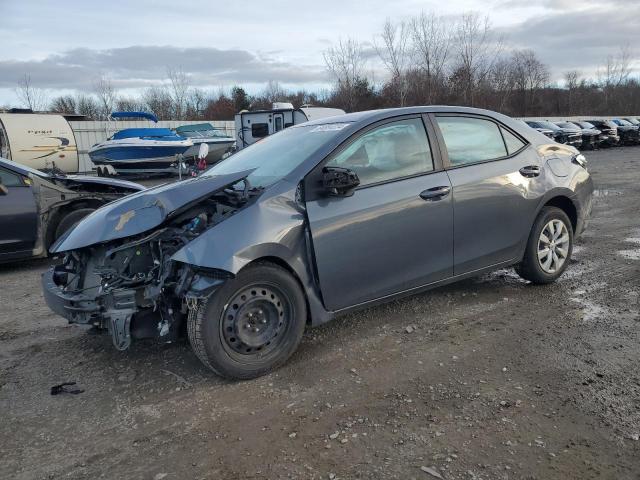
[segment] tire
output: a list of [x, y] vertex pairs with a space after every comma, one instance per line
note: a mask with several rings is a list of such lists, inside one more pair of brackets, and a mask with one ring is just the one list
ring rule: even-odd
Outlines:
[[[569, 263], [573, 247], [573, 230], [571, 222], [565, 212], [556, 207], [544, 207], [535, 221], [530, 234], [522, 262], [515, 267], [517, 273], [523, 278], [535, 284], [545, 284], [553, 282], [562, 275]], [[551, 240], [550, 247], [545, 248], [546, 240], [541, 236], [545, 232], [545, 238]], [[566, 242], [559, 241], [566, 237]], [[550, 224], [554, 227], [550, 230]]]
[[296, 350], [303, 336], [307, 317], [306, 299], [296, 279], [284, 269], [269, 263], [258, 263], [240, 271], [236, 277], [229, 280], [196, 310], [190, 310], [187, 326], [189, 340], [195, 353], [204, 364], [218, 375], [230, 379], [250, 379], [264, 375], [282, 365]]
[[54, 237], [54, 241], [61, 237], [66, 231], [73, 227], [78, 223], [85, 217], [96, 210], [92, 208], [82, 208], [84, 209], [75, 210], [65, 215], [57, 225]]

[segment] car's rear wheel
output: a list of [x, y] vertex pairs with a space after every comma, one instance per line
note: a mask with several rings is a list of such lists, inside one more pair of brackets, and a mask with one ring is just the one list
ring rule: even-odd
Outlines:
[[54, 241], [61, 237], [63, 234], [76, 225], [85, 217], [94, 211], [96, 209], [88, 208], [77, 209], [66, 214], [57, 225], [54, 237]]
[[300, 342], [305, 328], [307, 313], [304, 295], [295, 278], [285, 270], [273, 264], [261, 263], [243, 269], [235, 278], [228, 281], [196, 310], [191, 310], [188, 321], [188, 336], [194, 352], [205, 365], [221, 376], [234, 379], [247, 379], [264, 375], [281, 365], [293, 354]]
[[553, 282], [562, 274], [569, 264], [573, 246], [573, 231], [571, 222], [565, 212], [555, 207], [544, 207], [535, 222], [529, 237], [524, 257], [521, 263], [516, 266], [516, 271], [521, 277], [534, 283], [541, 284]]

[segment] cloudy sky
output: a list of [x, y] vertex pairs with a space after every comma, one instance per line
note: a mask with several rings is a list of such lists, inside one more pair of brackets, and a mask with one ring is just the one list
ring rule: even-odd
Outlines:
[[[320, 2], [289, 0], [226, 2], [195, 0], [113, 0], [100, 2], [87, 0], [0, 0], [0, 105], [17, 104], [14, 87], [24, 74], [29, 74], [34, 85], [48, 89], [51, 96], [74, 91], [90, 91], [97, 78], [107, 76], [125, 93], [133, 92], [164, 79], [168, 67], [181, 68], [190, 75], [192, 84], [206, 88], [228, 87], [238, 82], [254, 91], [271, 79], [291, 88], [318, 89], [328, 84], [321, 52], [340, 37], [354, 37], [362, 41], [371, 41], [380, 30], [385, 18], [400, 19], [411, 17], [423, 10], [454, 16], [472, 10], [489, 14], [494, 27], [506, 36], [508, 46], [534, 49], [558, 80], [565, 70], [578, 69], [591, 76], [608, 55], [617, 53], [622, 45], [630, 45], [634, 58], [640, 58], [640, 0], [471, 0], [426, 1], [408, 0], [324, 0]], [[640, 68], [640, 62], [635, 61], [636, 73]]]

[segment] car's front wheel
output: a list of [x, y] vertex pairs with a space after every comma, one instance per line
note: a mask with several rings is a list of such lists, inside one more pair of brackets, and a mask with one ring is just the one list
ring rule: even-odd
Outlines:
[[516, 266], [517, 273], [525, 279], [537, 284], [543, 284], [555, 281], [564, 271], [568, 266], [573, 247], [573, 230], [571, 222], [565, 212], [556, 207], [544, 207], [537, 218], [530, 233], [524, 257], [521, 263]]
[[203, 363], [220, 376], [235, 379], [248, 379], [264, 375], [284, 363], [298, 347], [304, 331], [307, 315], [306, 302], [300, 286], [290, 273], [278, 266], [268, 263], [258, 263], [241, 270], [235, 278], [229, 280], [206, 301], [195, 310], [191, 310], [188, 321], [188, 336], [194, 352]]

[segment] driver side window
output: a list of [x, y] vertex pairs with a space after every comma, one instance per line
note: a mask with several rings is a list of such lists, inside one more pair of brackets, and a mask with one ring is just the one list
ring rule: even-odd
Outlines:
[[11, 187], [24, 186], [20, 176], [14, 173], [0, 168], [0, 182], [6, 187]]
[[432, 171], [434, 167], [428, 139], [424, 125], [420, 118], [413, 118], [385, 124], [371, 130], [362, 135], [325, 165], [347, 168], [357, 173], [361, 186], [383, 182]]

